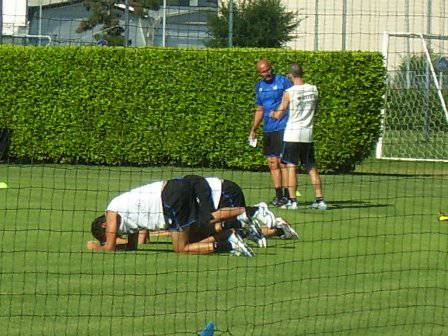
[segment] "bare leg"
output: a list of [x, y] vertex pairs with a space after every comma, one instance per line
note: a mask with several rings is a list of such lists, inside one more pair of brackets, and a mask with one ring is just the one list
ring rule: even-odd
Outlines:
[[214, 252], [213, 242], [204, 241], [204, 240], [194, 243], [190, 243], [190, 234], [191, 228], [187, 228], [183, 231], [173, 231], [172, 236], [173, 250], [178, 253], [199, 254], [206, 254]]
[[323, 197], [321, 182], [320, 176], [317, 169], [314, 167], [313, 167], [309, 169], [308, 173], [311, 179], [311, 182], [313, 186], [316, 198], [317, 197]]
[[276, 228], [270, 228], [266, 226], [264, 226], [260, 228], [262, 232], [265, 237], [265, 238], [269, 238], [277, 235], [277, 231], [278, 232]]
[[155, 236], [155, 237], [159, 236], [164, 237], [171, 236], [171, 232], [168, 230], [155, 230], [150, 232], [150, 236]]
[[233, 208], [222, 208], [212, 213], [213, 218], [211, 221], [212, 224], [219, 222], [223, 221], [223, 220], [236, 217], [241, 214], [245, 212], [246, 209], [243, 207], [237, 207]]
[[290, 198], [296, 198], [297, 185], [297, 181], [296, 166], [291, 164], [286, 165], [287, 177], [287, 183], [289, 195]]
[[148, 230], [144, 229], [140, 230], [139, 229], [138, 238], [138, 244], [145, 244], [149, 243], [149, 234]]
[[287, 165], [283, 163], [282, 164], [280, 159], [279, 158], [281, 173], [282, 171], [282, 187], [287, 188], [288, 188], [289, 184], [288, 177], [288, 172]]
[[277, 157], [268, 157], [267, 160], [271, 175], [273, 183], [273, 185], [275, 189], [283, 187], [282, 186], [282, 172], [280, 164], [280, 159]]

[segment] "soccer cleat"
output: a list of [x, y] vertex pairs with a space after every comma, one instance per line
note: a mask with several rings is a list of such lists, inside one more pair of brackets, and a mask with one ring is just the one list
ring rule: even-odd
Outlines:
[[311, 206], [314, 209], [323, 210], [327, 210], [327, 204], [323, 201], [321, 201], [319, 202], [316, 201], [312, 203]]
[[288, 199], [286, 197], [276, 198], [278, 197], [274, 198], [272, 202], [270, 203], [273, 205], [277, 207], [280, 207], [284, 205], [288, 202]]
[[239, 235], [235, 233], [232, 233], [228, 238], [228, 243], [229, 241], [232, 246], [231, 254], [239, 256], [240, 255], [251, 257], [255, 255], [250, 247], [247, 246]]
[[247, 239], [254, 241], [257, 245], [259, 247], [265, 247], [267, 246], [266, 239], [261, 231], [260, 227], [257, 224], [253, 223], [247, 227], [247, 233], [246, 235]]
[[251, 220], [256, 223], [260, 226], [264, 225], [270, 228], [274, 227], [275, 221], [275, 216], [268, 208], [267, 204], [263, 202], [260, 203], [254, 206], [259, 208], [258, 209], [252, 217]]
[[276, 223], [275, 227], [282, 230], [283, 234], [279, 237], [283, 239], [288, 239], [297, 240], [299, 237], [297, 233], [287, 221], [280, 217], [276, 218]]
[[298, 205], [296, 201], [294, 201], [288, 200], [288, 202], [282, 206], [280, 207], [283, 209], [287, 209], [294, 210], [298, 209]]

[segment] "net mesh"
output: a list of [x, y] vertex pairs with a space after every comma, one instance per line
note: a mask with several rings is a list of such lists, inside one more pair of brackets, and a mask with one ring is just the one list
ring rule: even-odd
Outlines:
[[[447, 94], [447, 85], [446, 70], [437, 66], [445, 53], [446, 37], [426, 39], [417, 35], [405, 34], [397, 36], [392, 34], [389, 35], [386, 59], [388, 74], [388, 88], [385, 98], [384, 128], [382, 148], [382, 157], [389, 158], [436, 160], [443, 160], [447, 158], [448, 123], [445, 102]], [[428, 54], [425, 53], [425, 45], [428, 50]]]

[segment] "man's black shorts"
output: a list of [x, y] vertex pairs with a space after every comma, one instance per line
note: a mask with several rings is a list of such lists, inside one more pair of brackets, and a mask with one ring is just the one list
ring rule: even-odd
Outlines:
[[203, 208], [203, 212], [209, 212], [210, 214], [216, 210], [214, 204], [212, 195], [212, 191], [207, 181], [204, 177], [197, 175], [187, 175], [182, 178], [189, 182], [192, 186], [195, 197], [196, 197], [200, 207]]
[[265, 132], [263, 135], [263, 154], [267, 157], [280, 157], [283, 149], [283, 139], [284, 131], [282, 130], [283, 131]]
[[222, 184], [221, 196], [218, 208], [233, 207], [245, 207], [246, 205], [245, 198], [243, 193], [241, 187], [234, 182], [229, 180], [224, 180]]
[[298, 165], [299, 163], [306, 168], [311, 168], [315, 166], [314, 145], [313, 143], [288, 142], [287, 142], [284, 142], [284, 149], [281, 158], [282, 162], [287, 164], [291, 164]]
[[164, 214], [168, 229], [170, 230], [181, 231], [188, 227], [200, 225], [201, 222], [206, 218], [210, 219], [210, 214], [206, 212], [205, 214], [198, 205], [193, 187], [188, 181], [181, 179], [174, 179], [172, 180], [168, 180], [162, 192], [161, 198], [162, 200]]

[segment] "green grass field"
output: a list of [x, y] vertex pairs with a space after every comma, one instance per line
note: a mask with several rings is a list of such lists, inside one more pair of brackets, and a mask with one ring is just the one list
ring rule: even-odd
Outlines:
[[448, 210], [448, 164], [369, 161], [360, 166], [354, 174], [323, 176], [326, 197], [332, 208], [324, 213], [307, 208], [314, 196], [308, 177], [299, 175], [302, 206], [297, 211], [273, 209], [275, 213], [288, 219], [301, 235], [300, 241], [269, 240], [267, 249], [256, 249], [256, 258], [234, 257], [227, 255], [186, 256], [173, 253], [168, 239], [159, 237], [135, 252], [102, 253], [86, 251], [85, 244], [90, 238], [90, 221], [103, 210], [109, 200], [120, 192], [147, 182], [195, 172], [207, 176], [214, 175], [232, 179], [243, 187], [249, 203], [272, 200], [268, 173], [180, 169], [169, 167], [160, 168], [100, 167], [53, 165], [0, 165], [0, 180], [8, 183], [9, 189], [0, 189], [0, 335], [196, 335], [208, 321], [214, 321], [219, 335], [448, 335], [448, 223], [436, 221], [439, 210]]
[[387, 130], [384, 135], [383, 142], [383, 157], [390, 158], [403, 158], [448, 160], [448, 132], [440, 131], [431, 131], [426, 139], [423, 131], [407, 130]]

